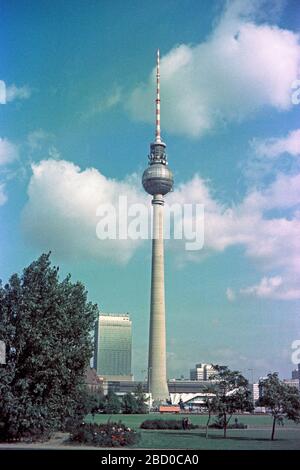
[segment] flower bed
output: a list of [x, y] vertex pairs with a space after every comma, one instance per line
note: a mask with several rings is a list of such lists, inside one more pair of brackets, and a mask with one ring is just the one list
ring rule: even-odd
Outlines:
[[108, 422], [104, 424], [97, 424], [91, 423], [89, 424], [83, 423], [73, 429], [70, 438], [70, 442], [100, 447], [120, 447], [134, 445], [139, 439], [139, 435], [133, 430], [127, 427], [121, 422]]

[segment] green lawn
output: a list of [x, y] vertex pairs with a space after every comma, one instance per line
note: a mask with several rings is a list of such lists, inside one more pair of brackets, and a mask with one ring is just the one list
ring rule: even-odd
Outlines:
[[[141, 433], [141, 439], [136, 447], [147, 449], [207, 449], [211, 450], [224, 449], [274, 449], [300, 449], [300, 426], [286, 420], [284, 427], [278, 426], [276, 430], [275, 441], [270, 441], [272, 417], [264, 415], [260, 416], [248, 415], [238, 416], [238, 420], [248, 425], [248, 429], [242, 430], [227, 430], [227, 440], [223, 440], [222, 431], [218, 430], [210, 430], [208, 439], [205, 438], [205, 430], [199, 429], [186, 431], [152, 430], [143, 430], [139, 429], [140, 423], [146, 419], [182, 419], [183, 415], [161, 415], [157, 413], [152, 413], [148, 415], [105, 415], [99, 414], [95, 416], [95, 422], [100, 423], [108, 422], [106, 420], [116, 421], [120, 420], [128, 426], [137, 430]], [[193, 424], [205, 425], [207, 419], [207, 415], [187, 415]], [[90, 415], [86, 417], [86, 421], [93, 421]]]

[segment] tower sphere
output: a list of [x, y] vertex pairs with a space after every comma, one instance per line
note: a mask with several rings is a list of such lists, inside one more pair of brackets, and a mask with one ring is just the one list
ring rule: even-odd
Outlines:
[[159, 194], [164, 195], [171, 191], [173, 187], [174, 180], [173, 179], [173, 175], [171, 171], [165, 164], [159, 163], [153, 163], [143, 172], [142, 183], [145, 191], [151, 195], [155, 195]]

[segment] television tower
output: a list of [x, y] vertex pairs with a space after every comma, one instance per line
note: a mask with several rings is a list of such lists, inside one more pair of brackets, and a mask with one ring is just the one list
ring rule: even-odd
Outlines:
[[167, 165], [166, 144], [161, 140], [160, 125], [160, 58], [158, 49], [157, 54], [156, 81], [156, 121], [155, 142], [150, 144], [149, 167], [143, 172], [142, 183], [146, 192], [152, 195], [153, 215], [152, 256], [151, 292], [150, 315], [149, 348], [148, 369], [148, 387], [153, 400], [164, 401], [169, 397], [166, 372], [166, 342], [165, 309], [164, 268], [164, 250], [163, 217], [164, 195], [171, 191], [173, 187], [173, 175]]

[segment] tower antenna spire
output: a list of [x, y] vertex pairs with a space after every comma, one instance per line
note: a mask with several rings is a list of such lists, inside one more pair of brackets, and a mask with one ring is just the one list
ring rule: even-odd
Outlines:
[[161, 143], [160, 124], [160, 52], [158, 48], [157, 53], [156, 76], [156, 123], [155, 142], [157, 143]]

